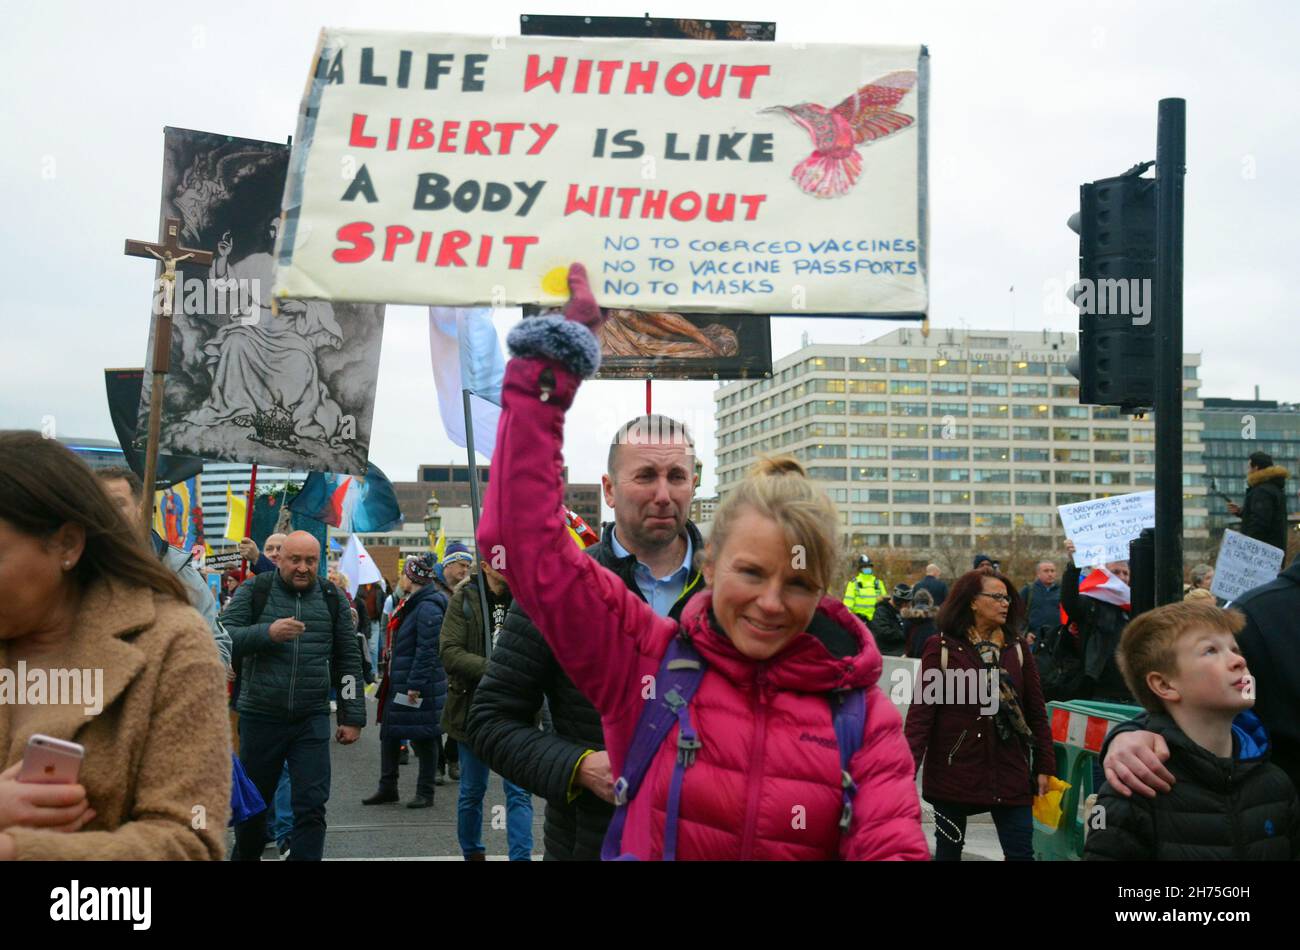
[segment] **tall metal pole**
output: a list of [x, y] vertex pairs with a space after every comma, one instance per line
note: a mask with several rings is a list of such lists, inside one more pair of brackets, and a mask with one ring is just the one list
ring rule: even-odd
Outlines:
[[1182, 305], [1185, 160], [1185, 100], [1172, 98], [1159, 101], [1156, 170], [1156, 260], [1153, 293], [1156, 346], [1155, 401], [1155, 601], [1158, 606], [1181, 600], [1183, 569], [1183, 497], [1182, 474], [1183, 418], [1183, 309]]
[[[480, 517], [480, 492], [474, 443], [473, 422], [471, 407], [471, 391], [462, 389], [468, 461], [469, 465], [472, 516], [475, 536], [475, 553], [480, 563], [491, 559], [479, 550], [477, 536]], [[485, 632], [484, 638], [486, 655], [490, 658], [493, 650], [492, 635], [492, 619], [489, 612], [486, 591], [487, 579], [480, 566], [480, 579], [477, 585]]]

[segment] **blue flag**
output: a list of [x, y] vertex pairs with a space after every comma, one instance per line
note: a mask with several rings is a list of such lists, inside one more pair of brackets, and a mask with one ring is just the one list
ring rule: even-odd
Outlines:
[[301, 490], [289, 504], [289, 509], [349, 532], [384, 532], [401, 525], [403, 518], [392, 484], [376, 465], [369, 463], [366, 476], [362, 478], [343, 474], [314, 472], [309, 475]]

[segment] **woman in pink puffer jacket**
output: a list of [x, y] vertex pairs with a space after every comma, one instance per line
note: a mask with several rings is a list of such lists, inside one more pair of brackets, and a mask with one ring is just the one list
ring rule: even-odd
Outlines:
[[[621, 581], [574, 546], [564, 526], [561, 447], [564, 417], [580, 382], [599, 364], [599, 347], [592, 333], [602, 320], [580, 265], [573, 265], [568, 320], [548, 316], [525, 321], [512, 331], [493, 469], [478, 537], [481, 553], [505, 573], [515, 597], [546, 639], [566, 673], [599, 710], [614, 776], [621, 775], [641, 711], [672, 638], [686, 633], [707, 667], [688, 711], [702, 746], [682, 785], [675, 854], [684, 860], [928, 859], [912, 762], [898, 715], [879, 688], [882, 659], [865, 627], [840, 603], [824, 596], [833, 566], [839, 519], [828, 499], [792, 459], [771, 461], [736, 490], [718, 513], [702, 570], [711, 589], [693, 597], [678, 622], [657, 615]], [[622, 852], [643, 859], [663, 858], [668, 794], [677, 754], [675, 729], [659, 747], [627, 812]], [[848, 831], [841, 832], [842, 771], [828, 693], [858, 687], [867, 691], [863, 741], [848, 766], [856, 787]]]

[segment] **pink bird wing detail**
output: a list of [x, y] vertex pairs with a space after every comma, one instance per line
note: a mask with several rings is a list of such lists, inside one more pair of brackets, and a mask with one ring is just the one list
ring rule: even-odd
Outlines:
[[914, 70], [900, 70], [888, 74], [864, 86], [837, 105], [832, 111], [842, 117], [853, 130], [856, 143], [871, 141], [887, 136], [910, 126], [915, 119], [911, 116], [894, 110], [908, 92], [915, 86], [917, 75]]

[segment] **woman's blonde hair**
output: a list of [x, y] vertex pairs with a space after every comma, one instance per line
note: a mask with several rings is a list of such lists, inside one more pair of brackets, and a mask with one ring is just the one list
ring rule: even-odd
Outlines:
[[822, 488], [809, 478], [800, 462], [791, 456], [763, 457], [753, 465], [740, 485], [730, 493], [715, 516], [710, 534], [709, 557], [714, 559], [725, 545], [739, 516], [748, 509], [772, 520], [780, 526], [791, 546], [793, 567], [807, 574], [820, 590], [828, 590], [839, 558], [839, 522], [837, 510]]

